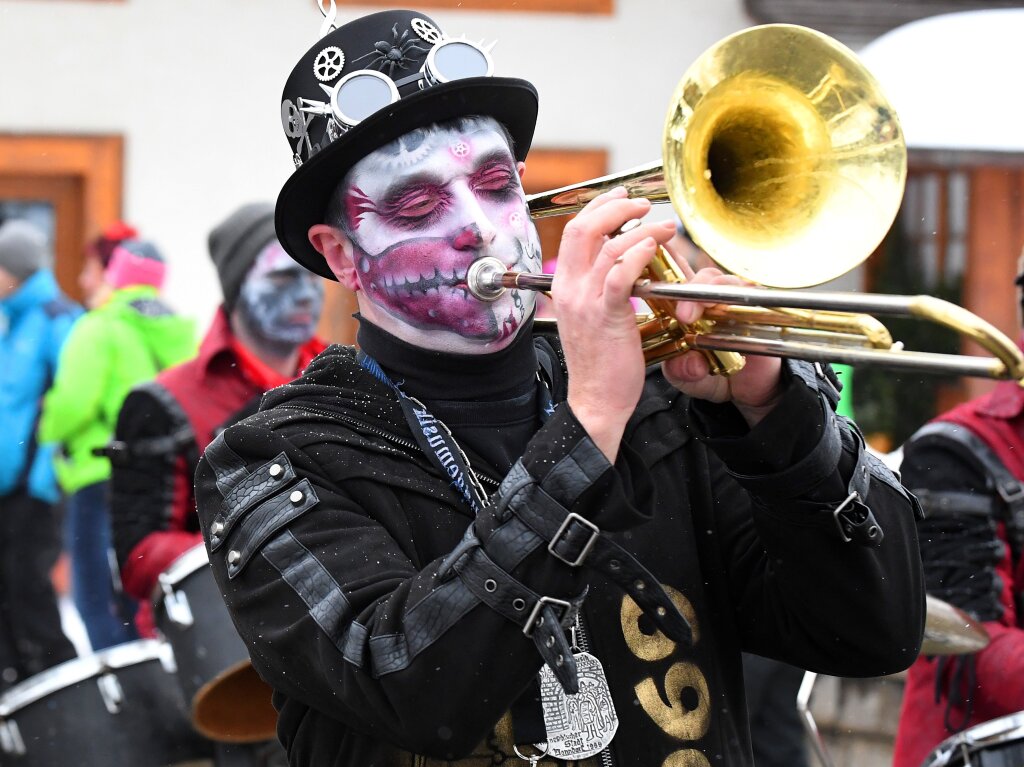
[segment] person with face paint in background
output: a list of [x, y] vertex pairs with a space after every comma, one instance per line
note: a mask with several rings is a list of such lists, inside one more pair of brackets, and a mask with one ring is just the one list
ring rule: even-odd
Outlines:
[[200, 345], [198, 356], [157, 376], [155, 380], [131, 391], [120, 411], [110, 453], [113, 461], [112, 514], [114, 544], [125, 590], [141, 601], [135, 622], [143, 636], [153, 632], [150, 599], [159, 574], [183, 553], [201, 542], [194, 510], [192, 479], [200, 453], [219, 430], [254, 410], [263, 392], [290, 381], [326, 345], [314, 336], [323, 303], [323, 282], [300, 267], [283, 251], [274, 234], [272, 205], [252, 202], [237, 209], [209, 233], [209, 250], [221, 283], [223, 301]]
[[[856, 426], [834, 414], [837, 391], [827, 369], [753, 356], [734, 378], [709, 377], [706, 359], [691, 353], [647, 371], [629, 293], [633, 283], [674, 225], [648, 222], [612, 236], [651, 207], [616, 188], [593, 201], [564, 229], [553, 291], [558, 336], [533, 327], [535, 293], [512, 289], [490, 303], [469, 294], [466, 273], [479, 258], [495, 257], [511, 270], [539, 271], [542, 257], [520, 183], [537, 115], [537, 91], [525, 81], [491, 76], [487, 49], [448, 35], [419, 11], [385, 11], [337, 26], [301, 57], [285, 87], [281, 115], [296, 167], [278, 197], [276, 223], [282, 245], [300, 264], [357, 292], [360, 349], [332, 345], [296, 381], [265, 396], [258, 413], [227, 429], [208, 446], [196, 472], [197, 508], [214, 575], [256, 670], [275, 690], [279, 737], [293, 767], [526, 765], [751, 765], [739, 652], [746, 649], [840, 676], [891, 673], [912, 663], [922, 640], [924, 601], [914, 527], [915, 503], [886, 468], [866, 454]], [[473, 76], [444, 67], [474, 57], [488, 65]], [[736, 282], [713, 268], [691, 275], [695, 282]], [[696, 321], [702, 307], [680, 303], [680, 321]]]
[[65, 537], [70, 558], [72, 595], [94, 651], [129, 641], [136, 637], [129, 618], [134, 604], [122, 605], [117, 574], [112, 568], [109, 511], [110, 460], [98, 453], [110, 440], [118, 410], [131, 388], [195, 353], [195, 332], [192, 320], [178, 315], [159, 297], [166, 273], [166, 262], [156, 246], [145, 240], [125, 239], [115, 246], [104, 272], [104, 288], [93, 297], [101, 301], [75, 324], [62, 351], [53, 386], [45, 397], [39, 427], [39, 442], [59, 446], [54, 463], [58, 478], [68, 498]]

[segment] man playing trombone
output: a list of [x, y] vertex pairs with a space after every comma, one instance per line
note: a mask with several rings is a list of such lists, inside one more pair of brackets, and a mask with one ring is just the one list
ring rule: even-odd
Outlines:
[[[924, 599], [914, 526], [915, 504], [888, 470], [869, 456], [854, 424], [833, 414], [838, 391], [827, 368], [755, 356], [733, 377], [709, 376], [707, 359], [694, 351], [647, 369], [630, 300], [632, 286], [674, 225], [645, 222], [614, 236], [651, 207], [616, 188], [597, 197], [565, 229], [552, 293], [559, 334], [534, 332], [534, 292], [513, 289], [488, 302], [469, 294], [465, 272], [478, 258], [495, 257], [512, 270], [537, 272], [542, 258], [520, 182], [537, 115], [537, 91], [526, 81], [493, 77], [488, 49], [446, 35], [423, 13], [387, 10], [329, 30], [298, 62], [285, 88], [281, 114], [297, 168], [278, 197], [277, 224], [282, 245], [304, 266], [355, 291], [359, 305], [359, 349], [332, 346], [294, 383], [269, 392], [258, 414], [229, 429], [208, 447], [196, 477], [199, 512], [215, 575], [256, 669], [275, 690], [279, 733], [292, 765], [492, 765], [517, 758], [532, 765], [750, 765], [739, 651], [749, 650], [840, 677], [888, 674], [907, 667], [917, 655], [924, 623]], [[707, 268], [690, 277], [694, 283], [738, 283], [735, 278]], [[698, 321], [702, 305], [679, 303], [680, 322]]]

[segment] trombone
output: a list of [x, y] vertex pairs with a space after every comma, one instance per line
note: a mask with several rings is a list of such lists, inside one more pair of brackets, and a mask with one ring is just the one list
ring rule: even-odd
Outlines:
[[[644, 300], [652, 313], [637, 316], [646, 360], [652, 364], [694, 348], [706, 354], [714, 372], [728, 376], [743, 367], [743, 354], [791, 357], [813, 361], [876, 365], [896, 370], [1024, 380], [1024, 354], [995, 327], [961, 307], [930, 296], [903, 296], [793, 290], [828, 282], [862, 263], [880, 243], [896, 218], [906, 181], [906, 148], [898, 118], [873, 77], [849, 49], [824, 34], [800, 26], [775, 24], [750, 28], [723, 39], [703, 53], [680, 80], [667, 113], [661, 162], [531, 196], [528, 201], [532, 218], [576, 213], [598, 195], [622, 184], [631, 196], [671, 203], [694, 240], [724, 270], [761, 286], [690, 285], [670, 255], [661, 248], [631, 294]], [[913, 317], [945, 326], [978, 343], [992, 358], [905, 351], [873, 315]], [[498, 259], [486, 258], [474, 262], [467, 275], [468, 290], [481, 300], [494, 300], [506, 289], [550, 290], [552, 275], [508, 271]], [[674, 303], [684, 299], [714, 304], [695, 325], [682, 326], [674, 319]]]

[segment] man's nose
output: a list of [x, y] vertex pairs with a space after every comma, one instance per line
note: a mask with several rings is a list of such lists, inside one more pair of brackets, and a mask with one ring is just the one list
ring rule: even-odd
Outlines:
[[476, 197], [469, 189], [459, 192], [460, 202], [464, 212], [464, 225], [455, 237], [454, 245], [455, 249], [480, 249], [486, 247], [496, 238], [497, 228], [479, 203]]
[[316, 278], [306, 274], [297, 275], [294, 291], [292, 293], [295, 303], [305, 306], [310, 306], [319, 298], [318, 293], [320, 286], [316, 280]]

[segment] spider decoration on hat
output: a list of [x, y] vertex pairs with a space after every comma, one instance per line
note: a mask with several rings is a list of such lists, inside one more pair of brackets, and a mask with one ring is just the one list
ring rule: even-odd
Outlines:
[[391, 42], [379, 41], [374, 44], [374, 50], [354, 61], [358, 62], [369, 57], [373, 57], [368, 66], [376, 68], [392, 77], [396, 68], [403, 69], [407, 68], [406, 56], [413, 52], [425, 52], [430, 49], [421, 47], [419, 39], [410, 36], [410, 29], [399, 34], [397, 22], [392, 28], [393, 38]]

